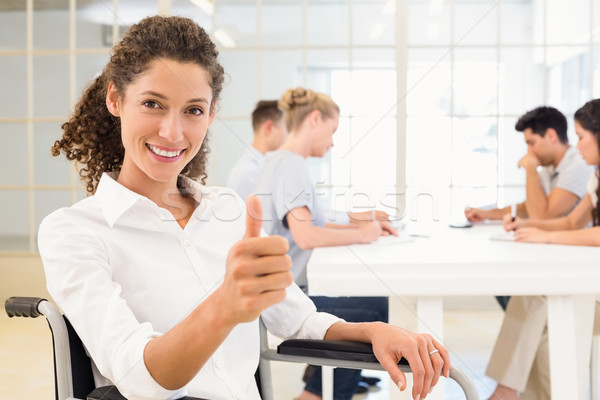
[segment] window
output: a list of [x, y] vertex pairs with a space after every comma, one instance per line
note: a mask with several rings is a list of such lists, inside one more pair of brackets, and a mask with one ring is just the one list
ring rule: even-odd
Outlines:
[[451, 218], [461, 213], [464, 205], [504, 204], [524, 198], [524, 174], [515, 166], [526, 148], [521, 134], [514, 131], [514, 123], [523, 112], [545, 103], [563, 110], [571, 124], [574, 111], [590, 98], [600, 96], [600, 31], [593, 22], [600, 18], [600, 0], [561, 1], [557, 0], [334, 0], [217, 0], [211, 1], [169, 0], [68, 1], [6, 0], [0, 4], [0, 87], [11, 96], [0, 97], [0, 137], [13, 148], [2, 157], [0, 168], [1, 216], [0, 251], [36, 252], [36, 232], [42, 218], [56, 208], [69, 205], [86, 195], [71, 164], [63, 158], [49, 157], [49, 146], [60, 136], [60, 124], [65, 121], [83, 89], [104, 66], [112, 42], [128, 25], [159, 10], [191, 17], [207, 29], [217, 43], [227, 75], [218, 116], [210, 130], [211, 148], [208, 184], [223, 185], [231, 166], [252, 140], [249, 114], [258, 99], [276, 99], [289, 87], [304, 86], [330, 94], [341, 107], [341, 120], [332, 151], [323, 160], [310, 160], [315, 181], [325, 201], [339, 210], [377, 206], [391, 213], [425, 220]]
[[[413, 1], [407, 1], [407, 83], [406, 162], [407, 208], [418, 210], [419, 219], [452, 219], [460, 216], [465, 206], [502, 205], [524, 199], [524, 172], [517, 168], [517, 162], [527, 150], [521, 134], [513, 129], [518, 117], [529, 110], [543, 104], [552, 105], [565, 113], [571, 124], [574, 111], [590, 99], [593, 88], [592, 72], [596, 67], [593, 62], [595, 32], [590, 29], [592, 1], [561, 2], [556, 0], [506, 1]], [[423, 214], [419, 203], [425, 194], [434, 197], [436, 206], [431, 212]], [[576, 143], [572, 125], [570, 133], [571, 144]]]

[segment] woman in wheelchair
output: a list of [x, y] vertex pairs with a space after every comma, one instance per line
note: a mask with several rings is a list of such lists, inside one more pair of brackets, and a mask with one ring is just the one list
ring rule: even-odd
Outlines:
[[215, 116], [224, 78], [217, 51], [206, 32], [189, 18], [156, 16], [147, 18], [130, 28], [119, 43], [114, 46], [109, 63], [84, 92], [69, 121], [62, 125], [63, 135], [52, 147], [54, 157], [61, 152], [76, 163], [89, 196], [68, 208], [59, 209], [45, 218], [40, 227], [38, 240], [50, 294], [74, 326], [93, 361], [96, 386], [114, 384], [128, 399], [169, 399], [187, 395], [213, 399], [259, 399], [259, 395], [253, 376], [259, 360], [259, 316], [270, 332], [279, 337], [345, 340], [372, 342], [375, 355], [403, 391], [407, 380], [396, 364], [403, 356], [409, 363], [413, 372], [412, 398], [425, 399], [441, 374], [448, 377], [450, 365], [448, 351], [430, 336], [381, 323], [347, 323], [331, 315], [317, 312], [312, 303], [293, 282], [287, 241], [281, 237], [261, 235], [262, 213], [258, 198], [250, 196], [245, 202], [229, 189], [204, 186], [208, 148], [207, 131]]

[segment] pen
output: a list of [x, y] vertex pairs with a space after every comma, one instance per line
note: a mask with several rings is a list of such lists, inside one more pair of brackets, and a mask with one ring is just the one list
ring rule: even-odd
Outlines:
[[428, 238], [431, 236], [423, 234], [409, 233], [408, 236], [413, 237]]
[[517, 214], [517, 207], [516, 203], [512, 203], [514, 204], [511, 204], [511, 221], [514, 222], [516, 218]]

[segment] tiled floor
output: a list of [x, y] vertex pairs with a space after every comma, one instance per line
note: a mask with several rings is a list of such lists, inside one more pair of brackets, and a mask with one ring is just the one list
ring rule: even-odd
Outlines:
[[[2, 310], [0, 314], [0, 399], [19, 400], [31, 399], [48, 400], [53, 399], [53, 376], [51, 339], [47, 324], [43, 318], [33, 319], [8, 318]], [[499, 308], [486, 310], [469, 310], [463, 311], [449, 310], [445, 311], [445, 343], [452, 353], [453, 362], [467, 373], [478, 387], [481, 399], [487, 399], [494, 387], [494, 382], [484, 376], [484, 370], [502, 319], [502, 313]], [[301, 377], [304, 366], [285, 363], [278, 363], [272, 368], [276, 400], [290, 400], [299, 394], [302, 388]], [[381, 400], [389, 398], [389, 384], [384, 373], [369, 371], [368, 374], [380, 376], [384, 378], [377, 388], [372, 388], [369, 393], [355, 396], [353, 400]], [[444, 399], [463, 399], [459, 387], [450, 382], [446, 384]]]

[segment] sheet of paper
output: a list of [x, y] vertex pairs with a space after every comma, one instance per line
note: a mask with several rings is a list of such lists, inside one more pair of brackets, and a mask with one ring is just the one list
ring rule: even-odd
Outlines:
[[411, 242], [415, 241], [415, 237], [407, 234], [403, 232], [399, 232], [399, 236], [395, 236], [391, 235], [387, 236], [382, 236], [376, 241], [372, 244], [381, 245], [393, 245]]
[[[415, 241], [415, 237], [409, 235], [403, 232], [399, 232], [399, 236], [395, 236], [391, 235], [387, 236], [381, 236], [375, 241], [371, 243], [367, 243], [371, 246], [388, 246], [401, 245]], [[360, 249], [367, 244], [352, 244], [350, 247]]]
[[504, 231], [505, 232], [501, 232], [491, 235], [490, 238], [491, 240], [510, 241], [514, 241], [514, 234], [513, 230], [508, 232]]

